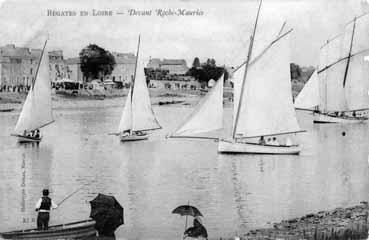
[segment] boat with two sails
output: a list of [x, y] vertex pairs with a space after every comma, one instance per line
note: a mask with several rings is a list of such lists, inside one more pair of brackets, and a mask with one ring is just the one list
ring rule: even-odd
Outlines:
[[137, 141], [144, 140], [148, 139], [147, 131], [160, 129], [161, 127], [153, 111], [150, 99], [149, 92], [146, 81], [144, 70], [144, 65], [142, 59], [141, 61], [139, 56], [140, 42], [140, 37], [139, 35], [138, 43], [134, 76], [133, 81], [131, 84], [126, 100], [119, 125], [117, 134], [122, 142], [131, 141]]
[[[218, 151], [222, 153], [280, 154], [297, 154], [303, 149], [301, 145], [292, 143], [280, 144], [271, 144], [259, 140], [273, 136], [289, 136], [296, 133], [303, 132], [299, 127], [292, 99], [291, 82], [290, 78], [289, 35], [292, 30], [283, 31], [285, 23], [274, 39], [270, 42], [254, 57], [252, 53], [260, 10], [262, 1], [260, 1], [257, 15], [250, 43], [246, 62], [240, 65], [233, 73], [234, 93], [233, 116], [232, 133], [227, 139], [215, 138], [218, 142]], [[185, 121], [168, 137], [179, 138], [208, 138], [198, 134], [223, 128], [223, 88], [224, 76], [220, 76], [216, 84]]]
[[46, 49], [47, 41], [46, 39], [43, 47], [35, 77], [22, 108], [21, 112], [12, 135], [18, 138], [18, 141], [23, 143], [32, 142], [40, 142], [42, 139], [40, 129], [54, 122], [52, 111], [51, 84], [49, 73], [49, 61]]
[[367, 55], [369, 54], [369, 39], [368, 34], [369, 28], [369, 13], [356, 17], [346, 25], [343, 31], [339, 34], [325, 43], [320, 50], [319, 65], [295, 100], [295, 105], [296, 109], [311, 111], [313, 112], [313, 123], [359, 123], [368, 121], [367, 111], [369, 110], [369, 83], [368, 79], [369, 73], [369, 59]]

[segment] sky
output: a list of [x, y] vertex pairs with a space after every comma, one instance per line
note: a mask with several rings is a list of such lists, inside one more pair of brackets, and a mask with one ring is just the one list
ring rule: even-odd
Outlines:
[[[146, 60], [151, 57], [160, 58], [184, 58], [190, 66], [194, 57], [199, 57], [201, 62], [208, 58], [214, 58], [218, 65], [237, 66], [246, 59], [250, 36], [252, 32], [258, 6], [260, 0], [124, 0], [92, 0], [88, 1], [74, 0], [56, 0], [52, 1], [42, 0], [2, 0], [0, 4], [0, 45], [11, 44], [22, 47], [41, 48], [48, 34], [48, 50], [63, 50], [65, 58], [78, 56], [79, 51], [90, 43], [94, 43], [110, 51], [121, 52], [136, 52], [138, 35], [141, 35], [140, 57]], [[278, 33], [284, 21], [286, 21], [286, 29], [294, 28], [290, 35], [291, 61], [304, 66], [314, 66], [318, 65], [319, 47], [327, 40], [342, 31], [344, 25], [355, 17], [369, 10], [369, 4], [367, 0], [263, 0], [254, 44], [263, 44]], [[177, 9], [196, 10], [204, 12], [201, 16], [156, 16], [156, 9], [177, 11]], [[47, 16], [48, 10], [62, 11], [69, 10], [77, 12], [77, 16]], [[153, 11], [151, 16], [129, 16], [128, 9]], [[113, 16], [91, 16], [92, 9], [113, 11]], [[81, 9], [89, 12], [90, 16], [78, 16]], [[118, 11], [125, 14], [116, 14]]]

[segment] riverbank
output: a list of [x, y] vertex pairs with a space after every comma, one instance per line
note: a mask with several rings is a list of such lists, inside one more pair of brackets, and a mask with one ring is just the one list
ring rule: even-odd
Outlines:
[[[83, 108], [87, 108], [91, 107], [95, 108], [104, 107], [122, 107], [125, 101], [128, 92], [124, 89], [120, 94], [106, 95], [105, 97], [93, 96], [85, 96], [87, 95], [77, 96], [52, 93], [52, 101], [53, 109]], [[192, 91], [180, 91], [160, 89], [150, 89], [150, 94], [152, 105], [176, 105], [180, 104], [187, 105], [192, 105], [196, 104], [201, 96], [202, 96], [200, 92]], [[0, 92], [0, 111], [12, 110], [19, 111], [27, 95], [26, 93], [4, 92]]]
[[[110, 93], [107, 91], [105, 96], [93, 95], [88, 95], [86, 94], [74, 96], [70, 94], [52, 94], [52, 101], [53, 109], [85, 108], [114, 107], [122, 107], [128, 94], [128, 89], [121, 89], [119, 94], [115, 91]], [[192, 106], [196, 105], [201, 97], [205, 96], [206, 92], [200, 91], [181, 90], [159, 89], [149, 89], [151, 101], [152, 105], [167, 106], [176, 106], [181, 105]], [[20, 93], [12, 92], [0, 92], [0, 112], [13, 111], [19, 111], [27, 95], [25, 92]], [[230, 89], [226, 89], [224, 95], [224, 101], [226, 105], [230, 105], [232, 96], [232, 92]]]
[[266, 228], [251, 230], [239, 239], [256, 240], [272, 239], [287, 240], [297, 240], [306, 239], [323, 240], [346, 239], [367, 239], [368, 235], [368, 212], [369, 208], [367, 202], [361, 202], [361, 204], [356, 206], [345, 208], [339, 208], [329, 211], [321, 211], [317, 213], [308, 214], [302, 217], [286, 220], [279, 223], [275, 223], [272, 228]]

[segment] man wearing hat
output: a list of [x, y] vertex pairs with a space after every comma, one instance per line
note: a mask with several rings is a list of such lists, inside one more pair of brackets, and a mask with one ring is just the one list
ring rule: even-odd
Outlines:
[[51, 198], [48, 197], [49, 193], [49, 190], [47, 189], [43, 189], [42, 194], [43, 192], [43, 195], [38, 201], [36, 205], [36, 211], [38, 211], [37, 224], [37, 228], [40, 230], [47, 230], [50, 217], [50, 210], [53, 209], [57, 208], [57, 205], [53, 202]]

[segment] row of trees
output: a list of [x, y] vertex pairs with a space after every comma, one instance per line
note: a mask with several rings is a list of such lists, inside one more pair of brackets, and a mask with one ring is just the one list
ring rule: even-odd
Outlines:
[[[81, 70], [83, 74], [87, 79], [87, 81], [91, 81], [93, 79], [99, 79], [106, 75], [110, 75], [115, 67], [116, 63], [114, 56], [108, 51], [100, 47], [95, 44], [90, 44], [81, 50], [79, 54], [81, 65]], [[217, 65], [215, 59], [209, 58], [203, 63], [201, 63], [198, 57], [195, 57], [193, 61], [192, 66], [185, 75], [192, 76], [201, 83], [207, 83], [211, 79], [218, 80], [224, 72], [225, 75], [225, 80], [228, 80], [229, 74], [225, 68]], [[299, 65], [292, 63], [290, 65], [291, 79], [299, 79], [304, 78], [304, 74]]]
[[[114, 56], [108, 51], [102, 48], [95, 44], [90, 44], [81, 50], [79, 54], [81, 65], [81, 71], [88, 81], [95, 79], [99, 79], [106, 75], [110, 75], [115, 67], [116, 63]], [[228, 77], [228, 73], [224, 67], [216, 66], [216, 61], [212, 58], [207, 60], [202, 64], [197, 56], [193, 62], [192, 66], [185, 75], [192, 76], [201, 83], [207, 83], [211, 79], [218, 80], [224, 72], [226, 80]]]

